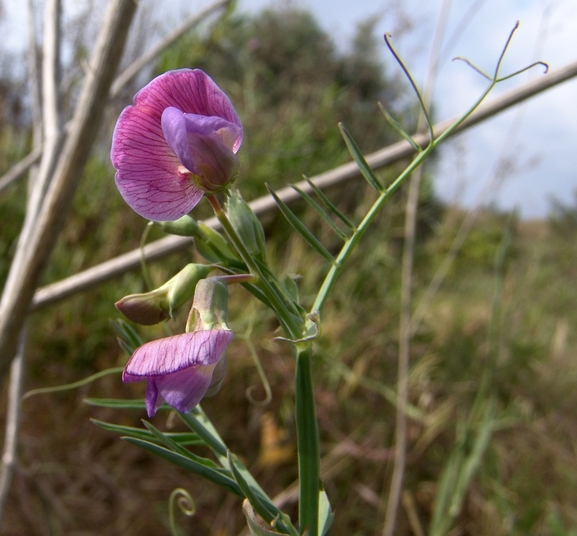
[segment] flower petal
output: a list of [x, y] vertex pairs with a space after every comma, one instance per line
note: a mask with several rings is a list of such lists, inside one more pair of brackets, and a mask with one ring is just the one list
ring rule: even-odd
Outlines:
[[234, 336], [231, 330], [205, 330], [186, 333], [152, 341], [143, 345], [136, 349], [126, 366], [122, 378], [124, 382], [141, 381], [142, 379], [166, 375], [197, 365], [209, 365], [216, 364], [221, 358]]
[[135, 96], [134, 105], [126, 108], [121, 114], [114, 132], [111, 153], [112, 162], [117, 171], [116, 183], [123, 198], [134, 210], [145, 218], [157, 221], [172, 221], [189, 212], [202, 199], [203, 191], [195, 183], [179, 173], [182, 164], [166, 142], [161, 125], [161, 117], [164, 110], [170, 106], [189, 114], [220, 117], [240, 129], [229, 141], [225, 141], [231, 136], [228, 132], [222, 135], [226, 144], [232, 143], [232, 151], [236, 153], [242, 141], [242, 124], [226, 94], [201, 70], [182, 69], [168, 72], [154, 79]]
[[214, 370], [217, 364], [216, 363], [206, 366], [195, 366], [187, 368], [171, 374], [150, 380], [149, 383], [154, 382], [156, 388], [160, 396], [170, 405], [179, 411], [186, 413], [192, 410], [202, 399], [205, 395], [211, 383]]

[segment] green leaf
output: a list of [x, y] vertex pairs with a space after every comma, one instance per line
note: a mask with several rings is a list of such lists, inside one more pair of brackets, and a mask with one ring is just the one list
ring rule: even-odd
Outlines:
[[123, 319], [119, 318], [111, 322], [112, 327], [118, 336], [118, 341], [123, 350], [129, 355], [132, 355], [135, 349], [143, 344], [143, 342], [140, 336], [130, 324]]
[[[111, 408], [122, 409], [131, 409], [146, 410], [146, 405], [144, 400], [140, 399], [128, 400], [130, 399], [114, 399], [92, 398], [84, 398], [84, 403], [94, 406]], [[163, 405], [160, 409], [171, 409], [168, 405]]]
[[254, 510], [249, 502], [246, 498], [243, 502], [243, 512], [245, 516], [249, 530], [252, 536], [277, 536], [282, 533], [277, 532], [264, 527], [259, 523], [256, 517]]
[[383, 114], [387, 120], [404, 139], [409, 142], [416, 152], [422, 152], [422, 149], [415, 141], [388, 112], [380, 102], [378, 104]]
[[351, 155], [357, 164], [362, 175], [367, 181], [377, 192], [381, 193], [385, 191], [384, 187], [382, 185], [366, 161], [355, 141], [353, 139], [350, 134], [342, 124], [338, 124], [348, 149]]
[[332, 264], [334, 263], [334, 258], [315, 236], [311, 233], [301, 221], [277, 195], [271, 188], [267, 186], [270, 193], [273, 197], [279, 208], [287, 220], [293, 227], [305, 240], [313, 249]]
[[221, 469], [211, 460], [195, 455], [184, 447], [175, 441], [167, 434], [159, 430], [147, 421], [142, 421], [145, 426], [152, 434], [157, 441], [163, 444], [169, 449], [186, 457], [196, 461], [201, 464], [216, 470]]
[[[91, 420], [94, 424], [107, 431], [113, 432], [118, 434], [145, 440], [152, 441], [156, 438], [153, 433], [142, 428], [133, 427], [109, 423], [92, 418]], [[188, 432], [179, 432], [177, 433], [165, 433], [165, 435], [169, 437], [174, 441], [180, 445], [199, 446], [205, 444], [196, 434]]]
[[354, 232], [356, 230], [356, 226], [335, 206], [321, 189], [312, 181], [305, 177], [305, 179], [309, 185], [322, 202], [327, 208], [331, 212], [337, 217], [349, 228]]
[[199, 405], [198, 405], [188, 414], [177, 412], [180, 417], [191, 430], [196, 433], [215, 454], [224, 466], [228, 465], [227, 453], [228, 449], [220, 436], [212, 424]]
[[235, 481], [221, 472], [223, 470], [217, 470], [195, 460], [177, 453], [151, 442], [129, 437], [123, 437], [122, 439], [147, 451], [167, 461], [188, 471], [199, 475], [232, 493], [240, 497], [245, 497]]
[[229, 467], [235, 480], [244, 494], [251, 504], [264, 520], [270, 523], [281, 513], [280, 511], [265, 494], [249, 472], [240, 463], [237, 457], [229, 451], [228, 454]]
[[298, 353], [296, 363], [295, 396], [295, 413], [297, 433], [298, 461], [299, 487], [299, 524], [301, 531], [308, 528], [310, 536], [319, 536], [319, 493], [321, 489], [320, 474], [320, 456], [319, 437], [312, 381], [311, 366], [312, 351], [310, 347]]
[[336, 225], [330, 217], [322, 208], [312, 197], [302, 190], [295, 185], [292, 185], [292, 188], [300, 194], [309, 204], [321, 217], [338, 236], [343, 240], [347, 240], [347, 235], [339, 228]]

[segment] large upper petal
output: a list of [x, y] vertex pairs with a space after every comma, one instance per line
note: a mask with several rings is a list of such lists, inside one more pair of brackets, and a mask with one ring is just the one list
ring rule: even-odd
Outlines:
[[133, 105], [124, 109], [119, 118], [113, 136], [111, 155], [112, 162], [117, 171], [115, 179], [120, 193], [133, 210], [148, 219], [159, 221], [174, 220], [189, 212], [202, 198], [203, 192], [195, 183], [179, 173], [181, 163], [166, 142], [161, 125], [162, 112], [168, 107], [174, 107], [185, 113], [219, 117], [240, 128], [240, 133], [233, 142], [233, 152], [237, 151], [242, 141], [242, 124], [227, 95], [201, 70], [182, 69], [165, 73], [156, 78], [136, 94]]
[[148, 342], [136, 349], [126, 366], [124, 370], [122, 379], [126, 382], [137, 381], [158, 376], [164, 376], [191, 367], [200, 365], [204, 366], [216, 364], [221, 358], [234, 336], [231, 330], [204, 330], [181, 334]]

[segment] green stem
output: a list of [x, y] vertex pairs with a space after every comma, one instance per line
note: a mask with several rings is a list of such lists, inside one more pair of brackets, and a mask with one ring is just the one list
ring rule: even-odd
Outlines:
[[297, 436], [299, 484], [299, 523], [301, 535], [307, 527], [309, 536], [317, 536], [318, 532], [320, 477], [320, 456], [319, 435], [314, 396], [311, 366], [312, 350], [309, 346], [303, 350], [297, 351], [296, 362], [295, 391], [295, 412]]
[[275, 311], [288, 337], [292, 339], [296, 340], [302, 337], [303, 327], [290, 312], [289, 308], [274, 286], [265, 276], [257, 263], [246, 247], [229, 220], [221, 206], [218, 200], [215, 196], [206, 196], [213, 209], [227, 236], [250, 271], [257, 279], [252, 283], [262, 291]]
[[446, 130], [436, 138], [430, 141], [426, 148], [420, 153], [385, 191], [381, 193], [373, 205], [358, 226], [354, 234], [346, 241], [326, 276], [310, 311], [321, 311], [345, 263], [360, 240], [385, 203], [391, 196], [412, 173], [415, 169], [419, 167], [435, 148], [454, 132], [474, 111], [494, 87], [497, 81], [493, 80], [487, 89], [469, 110]]

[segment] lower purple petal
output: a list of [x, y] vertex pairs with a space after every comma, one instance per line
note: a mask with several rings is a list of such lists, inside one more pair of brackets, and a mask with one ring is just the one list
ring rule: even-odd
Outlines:
[[216, 363], [213, 365], [191, 367], [162, 377], [154, 380], [159, 393], [166, 402], [179, 411], [185, 413], [190, 412], [202, 399], [210, 386]]

